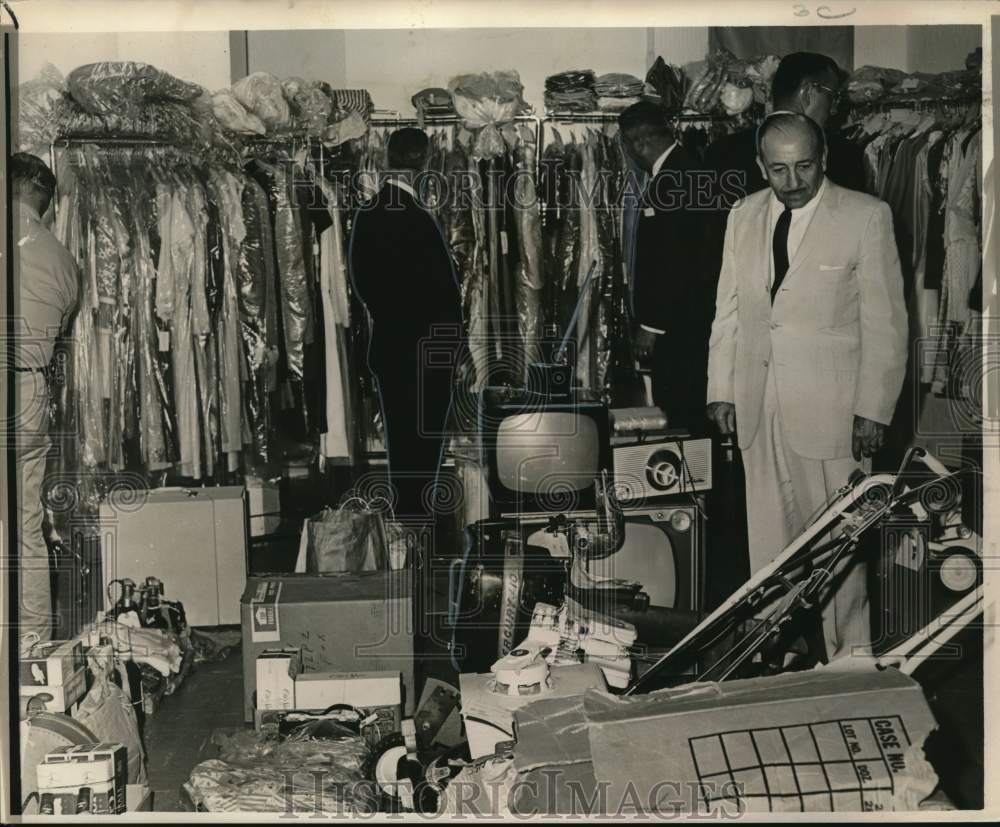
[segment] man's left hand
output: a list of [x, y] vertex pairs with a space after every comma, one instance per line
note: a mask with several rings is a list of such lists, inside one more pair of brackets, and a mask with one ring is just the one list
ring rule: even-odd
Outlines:
[[863, 457], [867, 458], [872, 456], [880, 450], [884, 443], [885, 425], [856, 415], [853, 422], [852, 447], [853, 458], [859, 462]]
[[652, 356], [659, 335], [642, 327], [638, 327], [635, 334], [634, 345], [634, 349], [637, 360], [641, 363], [648, 363]]

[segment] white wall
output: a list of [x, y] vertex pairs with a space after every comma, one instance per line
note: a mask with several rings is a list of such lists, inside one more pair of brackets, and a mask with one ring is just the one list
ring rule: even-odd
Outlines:
[[411, 96], [423, 88], [435, 86], [445, 87], [453, 76], [464, 73], [516, 69], [525, 88], [525, 99], [542, 113], [544, 84], [546, 76], [568, 69], [589, 68], [598, 73], [624, 72], [643, 77], [647, 68], [647, 30], [642, 28], [626, 29], [512, 29], [351, 31], [347, 33], [346, 65], [347, 87], [368, 88], [377, 107], [412, 113]]
[[909, 64], [908, 71], [917, 71], [934, 73], [965, 68], [966, 55], [982, 45], [982, 28], [978, 26], [948, 25], [950, 26], [914, 26], [909, 29]]
[[706, 57], [708, 51], [709, 35], [707, 27], [673, 27], [671, 28], [656, 28], [652, 30], [652, 54], [648, 55], [647, 69], [658, 56], [662, 56], [666, 62], [676, 65], [683, 65], [690, 62], [702, 60]]
[[958, 25], [937, 25], [933, 26], [860, 26], [855, 28], [855, 69], [867, 65], [898, 69], [909, 72], [917, 71], [934, 73], [964, 68], [966, 55], [982, 44], [981, 27]]
[[230, 85], [229, 31], [207, 32], [131, 32], [109, 33], [24, 33], [19, 36], [19, 81], [32, 80], [46, 62], [51, 63], [65, 75], [80, 65], [99, 61], [130, 60], [147, 62], [182, 79], [200, 84], [211, 90]]
[[249, 72], [264, 71], [282, 78], [297, 76], [309, 80], [319, 80], [328, 82], [335, 88], [347, 88], [346, 75], [346, 40], [348, 33], [343, 30], [326, 30], [272, 31], [249, 31], [247, 45]]

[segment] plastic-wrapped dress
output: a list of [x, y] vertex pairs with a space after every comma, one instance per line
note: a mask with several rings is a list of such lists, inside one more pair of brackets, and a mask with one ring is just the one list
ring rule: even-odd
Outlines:
[[554, 291], [556, 302], [552, 315], [557, 324], [560, 338], [567, 333], [578, 295], [577, 273], [581, 258], [581, 168], [582, 162], [580, 150], [574, 141], [566, 145], [565, 163], [560, 174], [560, 204], [565, 205], [561, 210], [561, 220], [558, 227], [553, 265], [552, 280], [558, 288]]
[[215, 407], [216, 397], [214, 365], [209, 352], [208, 340], [212, 330], [208, 296], [209, 265], [207, 237], [208, 217], [204, 193], [199, 182], [192, 180], [184, 192], [187, 208], [192, 220], [194, 232], [190, 289], [191, 325], [191, 345], [193, 349], [196, 377], [196, 401], [200, 414], [195, 433], [195, 443], [200, 444], [202, 467], [196, 477], [214, 474], [214, 465], [217, 424]]
[[170, 197], [165, 209], [159, 213], [159, 232], [162, 239], [158, 269], [161, 279], [165, 272], [173, 285], [173, 301], [170, 313], [171, 370], [173, 379], [174, 403], [181, 475], [200, 479], [201, 473], [198, 393], [192, 321], [192, 284], [194, 265], [196, 234], [194, 219], [189, 212], [183, 195], [184, 183], [176, 178], [170, 188]]
[[463, 282], [464, 314], [468, 327], [468, 347], [475, 370], [475, 380], [474, 391], [480, 391], [486, 387], [489, 371], [490, 353], [488, 309], [489, 305], [487, 271], [488, 242], [482, 182], [475, 159], [469, 158], [469, 168], [472, 184], [470, 213], [474, 237], [472, 257], [469, 262], [467, 279]]
[[537, 195], [534, 168], [535, 148], [533, 144], [521, 143], [515, 153], [518, 158], [518, 167], [515, 179], [514, 197], [519, 258], [515, 290], [519, 330], [525, 363], [530, 365], [541, 360], [539, 341], [542, 331], [541, 304], [541, 292], [544, 285], [542, 253], [541, 216]]
[[151, 192], [148, 180], [143, 182], [143, 191], [134, 199], [131, 217], [133, 222], [135, 286], [132, 338], [135, 344], [136, 356], [135, 381], [138, 393], [138, 436], [140, 453], [144, 467], [150, 470], [162, 470], [171, 464], [173, 457], [168, 401], [164, 380], [157, 357], [159, 344], [154, 312], [154, 286], [156, 275], [150, 241], [150, 229], [156, 222], [153, 206], [156, 202], [148, 196]]
[[240, 338], [240, 315], [237, 283], [240, 249], [246, 235], [242, 205], [243, 181], [230, 172], [216, 168], [212, 170], [210, 182], [212, 198], [218, 206], [222, 232], [223, 268], [222, 302], [215, 324], [216, 345], [219, 362], [219, 402], [221, 447], [229, 456], [230, 470], [234, 470], [236, 455], [242, 448], [241, 397], [240, 366], [241, 357]]
[[244, 444], [251, 445], [258, 461], [266, 462], [269, 457], [268, 437], [270, 432], [267, 401], [268, 387], [268, 366], [273, 339], [269, 336], [268, 311], [269, 282], [273, 282], [273, 268], [274, 252], [266, 194], [254, 179], [245, 176], [242, 198], [242, 212], [245, 229], [245, 236], [239, 248], [238, 269], [240, 329], [242, 337], [245, 372], [240, 372], [247, 386], [243, 394]]
[[293, 180], [294, 172], [290, 165], [283, 165], [279, 168], [270, 168], [274, 184], [273, 191], [276, 199], [274, 239], [277, 252], [281, 292], [281, 309], [287, 365], [290, 375], [301, 380], [303, 375], [304, 357], [304, 346], [312, 340], [313, 311], [307, 276], [304, 241], [304, 230], [301, 213], [293, 191]]
[[[110, 406], [108, 428], [108, 465], [113, 470], [123, 470], [125, 465], [124, 439], [131, 430], [134, 407], [132, 376], [134, 364], [134, 351], [131, 339], [132, 300], [134, 293], [134, 271], [131, 250], [133, 242], [131, 230], [126, 222], [130, 209], [128, 194], [129, 182], [127, 169], [104, 161], [102, 165], [104, 173], [104, 207], [117, 261], [102, 271], [103, 286], [99, 316], [105, 324], [109, 343], [108, 354]], [[116, 272], [117, 280], [112, 282]]]
[[[82, 274], [79, 309], [75, 316], [70, 337], [73, 342], [71, 376], [76, 377], [88, 377], [88, 381], [76, 382], [75, 418], [79, 435], [79, 455], [83, 468], [93, 468], [104, 461], [106, 453], [103, 423], [101, 390], [98, 383], [92, 380], [96, 373], [97, 339], [95, 316], [100, 302], [96, 282], [96, 261], [95, 240], [90, 209], [93, 202], [83, 194], [94, 180], [82, 163], [76, 165], [75, 185], [69, 197], [64, 190], [63, 202], [68, 208], [59, 211], [56, 235], [81, 264]], [[61, 174], [59, 178], [65, 184], [68, 178]], [[71, 400], [67, 400], [67, 409], [73, 404]]]
[[[577, 367], [577, 380], [582, 387], [594, 389], [597, 385], [594, 367], [596, 350], [599, 344], [595, 335], [598, 309], [601, 265], [596, 215], [589, 195], [595, 191], [596, 173], [594, 137], [592, 133], [581, 147], [582, 161], [581, 196], [585, 196], [579, 201], [580, 215], [580, 245], [578, 263], [575, 274], [578, 291], [580, 309], [575, 332], [578, 350]], [[584, 285], [593, 265], [593, 275], [585, 293]]]

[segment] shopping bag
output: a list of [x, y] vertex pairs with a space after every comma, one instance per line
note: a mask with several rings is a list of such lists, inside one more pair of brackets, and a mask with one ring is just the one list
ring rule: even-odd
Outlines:
[[362, 501], [351, 500], [337, 509], [328, 508], [307, 522], [307, 572], [314, 573], [356, 572], [383, 570], [388, 568], [388, 545], [382, 512]]

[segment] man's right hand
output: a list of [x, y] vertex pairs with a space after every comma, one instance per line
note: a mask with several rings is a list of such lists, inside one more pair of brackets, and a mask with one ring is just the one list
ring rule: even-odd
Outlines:
[[724, 435], [731, 435], [736, 433], [736, 411], [734, 403], [724, 402], [712, 402], [707, 405], [706, 412], [707, 417], [716, 424], [720, 431]]

